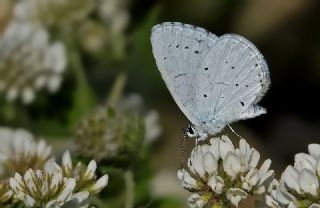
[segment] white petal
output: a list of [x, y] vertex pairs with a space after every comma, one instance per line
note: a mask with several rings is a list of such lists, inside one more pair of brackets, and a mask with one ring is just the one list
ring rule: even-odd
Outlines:
[[251, 191], [252, 187], [255, 186], [258, 182], [260, 178], [257, 170], [255, 169], [251, 169], [246, 175], [243, 180], [244, 184], [243, 182], [242, 188], [246, 190], [247, 191]]
[[315, 196], [317, 195], [319, 187], [319, 181], [317, 176], [311, 171], [307, 169], [304, 169], [300, 172], [299, 177], [299, 182], [301, 187], [304, 192], [309, 193]]
[[55, 190], [59, 188], [60, 184], [62, 184], [63, 177], [61, 172], [56, 172], [55, 174], [54, 172], [52, 178], [51, 182], [50, 187], [49, 187], [51, 191], [55, 192]]
[[192, 194], [188, 199], [188, 204], [190, 208], [202, 208], [206, 206], [204, 205], [206, 205], [208, 201], [204, 201], [203, 199], [204, 198], [197, 194]]
[[320, 155], [320, 145], [318, 144], [309, 144], [308, 146], [308, 150], [311, 156], [316, 160], [318, 160]]
[[36, 177], [33, 170], [32, 169], [28, 169], [24, 175], [24, 181], [27, 186], [27, 187], [31, 194], [33, 194], [37, 191], [37, 187], [34, 180]]
[[210, 141], [209, 150], [216, 160], [219, 160], [220, 156], [219, 148], [220, 138], [216, 137], [214, 137], [210, 139]]
[[239, 203], [242, 199], [244, 199], [247, 197], [247, 193], [244, 191], [238, 188], [232, 188], [228, 190], [226, 194], [227, 199], [235, 206], [238, 207]]
[[210, 152], [206, 152], [208, 153], [205, 153], [204, 158], [204, 162], [203, 160], [204, 164], [204, 170], [208, 175], [212, 175], [213, 174], [217, 171], [218, 167], [218, 162]]
[[27, 195], [26, 196], [26, 200], [24, 201], [27, 206], [29, 207], [33, 207], [35, 203], [35, 201], [31, 196]]
[[231, 176], [232, 180], [235, 179], [236, 175], [240, 172], [241, 168], [240, 165], [240, 161], [239, 157], [235, 154], [231, 152], [229, 152], [226, 156], [224, 160], [223, 161], [223, 167], [225, 172], [230, 176]]
[[56, 199], [56, 201], [61, 202], [63, 202], [67, 200], [71, 195], [76, 185], [76, 183], [75, 179], [71, 178], [72, 179], [66, 179], [65, 182], [65, 186], [61, 193], [59, 195]]
[[220, 140], [219, 141], [219, 152], [220, 157], [224, 160], [224, 159], [227, 155], [230, 152], [234, 153], [234, 147], [231, 141], [227, 136], [223, 135], [222, 135]]
[[84, 172], [84, 177], [88, 179], [93, 179], [95, 177], [95, 173], [97, 166], [96, 162], [95, 160], [91, 160], [88, 165], [85, 174]]
[[50, 156], [51, 152], [51, 146], [48, 146], [44, 140], [40, 140], [37, 145], [37, 155], [39, 158], [46, 159]]
[[[18, 193], [18, 192], [23, 190], [22, 186], [20, 185], [22, 181], [18, 180], [16, 180], [16, 175], [15, 178], [10, 178], [9, 183], [10, 186], [12, 190], [16, 193]], [[21, 177], [20, 174], [19, 176]], [[17, 172], [16, 174], [18, 174]]]
[[189, 165], [188, 165], [191, 171], [192, 172], [199, 175], [202, 179], [205, 179], [205, 174], [204, 167], [203, 156], [204, 154], [202, 150], [201, 146], [196, 146], [193, 151], [192, 150], [191, 156], [189, 160]]
[[178, 176], [179, 180], [183, 181], [182, 182], [182, 186], [186, 189], [191, 190], [197, 190], [201, 188], [202, 187], [198, 185], [201, 183], [197, 183], [197, 181], [191, 176], [189, 172], [183, 169], [178, 171]]
[[294, 168], [295, 168], [299, 171], [302, 171], [304, 169], [308, 169], [313, 172], [316, 172], [316, 165], [317, 161], [314, 158], [307, 154], [303, 153], [299, 153], [295, 155], [295, 159]]
[[273, 191], [271, 191], [271, 196], [279, 202], [279, 204], [283, 205], [287, 205], [291, 202], [295, 202], [296, 200], [296, 199], [292, 194], [288, 193], [284, 186], [282, 185], [280, 185], [278, 189]]
[[249, 167], [252, 168], [256, 168], [257, 165], [259, 161], [260, 157], [260, 153], [256, 150], [253, 148], [251, 148], [250, 152]]
[[221, 194], [223, 190], [225, 183], [224, 185], [224, 180], [219, 176], [214, 175], [210, 177], [207, 183], [215, 193], [220, 194]]
[[67, 171], [68, 174], [70, 174], [70, 172], [73, 168], [73, 166], [71, 156], [69, 151], [68, 150], [63, 154], [62, 161], [62, 165], [65, 171]]
[[94, 193], [98, 193], [99, 192], [107, 186], [109, 178], [107, 174], [98, 179], [94, 185], [90, 188], [90, 192]]
[[291, 166], [288, 166], [283, 173], [281, 177], [281, 179], [289, 188], [294, 190], [299, 193], [301, 193], [299, 182], [299, 175], [298, 171]]

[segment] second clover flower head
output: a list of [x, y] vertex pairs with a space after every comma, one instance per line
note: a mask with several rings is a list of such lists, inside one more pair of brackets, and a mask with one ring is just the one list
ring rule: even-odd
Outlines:
[[58, 164], [54, 163], [47, 163], [50, 165], [46, 168], [55, 171], [62, 172], [63, 176], [69, 178], [73, 178], [76, 180], [76, 184], [75, 191], [80, 192], [87, 192], [91, 194], [96, 194], [98, 193], [107, 186], [109, 178], [107, 174], [104, 175], [98, 179], [96, 174], [97, 164], [95, 160], [91, 160], [87, 166], [83, 165], [80, 161], [74, 168], [72, 161], [69, 151], [66, 151], [63, 156], [62, 159], [62, 164], [60, 167]]
[[320, 188], [319, 184], [320, 176], [320, 144], [311, 144], [308, 146], [309, 154], [303, 153], [299, 153], [295, 155], [295, 161], [293, 166], [289, 165], [282, 174], [279, 183], [272, 189], [270, 194], [266, 196], [266, 202], [268, 207], [277, 208], [287, 207], [290, 208], [320, 208]]
[[188, 167], [182, 169], [178, 171], [178, 177], [181, 181], [184, 188], [194, 193], [188, 200], [189, 207], [199, 208], [212, 206], [221, 207], [225, 201], [237, 207], [242, 199], [246, 199], [248, 195], [261, 195], [267, 193], [269, 185], [273, 179], [274, 171], [269, 169], [271, 162], [269, 159], [263, 162], [260, 168], [256, 168], [260, 158], [259, 152], [253, 148], [250, 148], [249, 144], [243, 139], [240, 140], [238, 149], [234, 147], [231, 141], [228, 137], [224, 135], [220, 137], [211, 138], [208, 144], [199, 145], [194, 148], [188, 161]]
[[14, 193], [16, 198], [24, 202], [27, 207], [60, 207], [66, 202], [71, 199], [73, 190], [74, 190], [76, 184], [75, 179], [71, 178], [64, 178], [61, 172], [57, 172], [51, 173], [45, 171], [28, 169], [23, 176], [18, 173], [16, 173], [14, 177], [10, 179], [10, 186]]
[[63, 77], [63, 73], [66, 67], [67, 61], [65, 47], [61, 42], [57, 42], [51, 43], [48, 31], [44, 28], [32, 22], [21, 22], [14, 20], [7, 26], [0, 39], [0, 69], [1, 73], [0, 80], [0, 92], [5, 93], [7, 101], [14, 101], [20, 97], [24, 104], [29, 104], [34, 101], [36, 95], [36, 91], [45, 88], [51, 93], [56, 92], [60, 87]]

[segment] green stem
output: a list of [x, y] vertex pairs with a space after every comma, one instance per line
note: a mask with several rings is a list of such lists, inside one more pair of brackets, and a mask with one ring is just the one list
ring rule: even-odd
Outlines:
[[121, 97], [123, 93], [124, 88], [126, 84], [126, 80], [127, 80], [126, 74], [122, 73], [120, 74], [119, 74], [114, 83], [110, 94], [107, 102], [109, 106], [113, 107], [117, 107], [116, 106]]
[[73, 70], [76, 80], [77, 80], [77, 84], [87, 88], [89, 85], [87, 81], [86, 76], [84, 72], [85, 70], [82, 64], [82, 62], [80, 56], [75, 50], [71, 50], [69, 53], [70, 63], [71, 67], [69, 67]]
[[124, 173], [125, 184], [126, 186], [126, 197], [125, 208], [133, 208], [134, 204], [134, 182], [133, 175], [132, 171], [128, 170]]
[[89, 84], [85, 73], [85, 69], [82, 62], [80, 54], [75, 50], [70, 49], [69, 52], [69, 67], [72, 71], [76, 81], [76, 85], [77, 85], [73, 95], [73, 108], [69, 115], [70, 123], [70, 127], [74, 127], [81, 117], [90, 111], [96, 104], [96, 99], [92, 90]]

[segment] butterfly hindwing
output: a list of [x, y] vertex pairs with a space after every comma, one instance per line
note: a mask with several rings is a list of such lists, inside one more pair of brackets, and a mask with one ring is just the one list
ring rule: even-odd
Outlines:
[[203, 62], [195, 76], [193, 85], [197, 85], [198, 91], [193, 95], [195, 98], [195, 104], [198, 108], [203, 125], [203, 129], [212, 134], [216, 133], [226, 125], [238, 120], [255, 117], [265, 112], [265, 110], [257, 105], [258, 102], [268, 89], [270, 82], [269, 74], [267, 65], [262, 55], [254, 45], [244, 38], [240, 36], [232, 34], [220, 36]]

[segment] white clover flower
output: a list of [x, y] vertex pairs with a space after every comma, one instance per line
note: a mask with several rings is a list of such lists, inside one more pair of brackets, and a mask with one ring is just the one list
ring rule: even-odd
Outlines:
[[274, 175], [274, 171], [269, 169], [271, 162], [269, 159], [264, 162], [258, 170], [257, 165], [259, 161], [260, 155], [255, 149], [250, 147], [244, 139], [240, 139], [239, 148], [235, 149], [231, 141], [227, 136], [224, 135], [220, 137], [211, 138], [208, 144], [197, 145], [193, 150], [188, 161], [188, 167], [178, 171], [178, 177], [181, 181], [184, 188], [192, 192], [196, 192], [188, 200], [189, 207], [195, 207], [199, 208], [206, 207], [215, 207], [227, 206], [223, 203], [227, 201], [237, 207], [242, 199], [244, 199], [249, 195], [259, 195], [266, 194]]
[[137, 94], [131, 94], [124, 96], [119, 103], [119, 106], [118, 106], [120, 110], [125, 112], [129, 111], [138, 112], [144, 117], [145, 133], [145, 141], [146, 143], [150, 143], [156, 140], [161, 135], [162, 131], [162, 127], [160, 124], [160, 117], [159, 113], [155, 110], [154, 109], [148, 110], [145, 109], [145, 104], [141, 95]]
[[69, 178], [63, 177], [62, 172], [58, 171], [50, 173], [44, 170], [36, 170], [28, 169], [22, 177], [19, 173], [16, 173], [14, 177], [10, 178], [10, 186], [14, 193], [14, 197], [19, 200], [24, 202], [26, 207], [45, 208], [53, 208], [64, 207], [64, 205], [68, 205], [72, 204], [72, 207], [76, 207], [80, 206], [83, 201], [87, 199], [88, 194], [82, 194], [72, 195], [76, 185], [76, 180], [73, 178]]
[[59, 89], [62, 81], [62, 74], [66, 67], [66, 55], [64, 46], [61, 42], [49, 43], [49, 34], [45, 29], [36, 24], [25, 22], [12, 21], [7, 27], [0, 39], [0, 92], [5, 92], [7, 101], [13, 101], [20, 97], [25, 105], [32, 102], [35, 98], [36, 91], [45, 87], [49, 92], [54, 93]]
[[320, 165], [320, 144], [311, 144], [308, 146], [309, 154], [301, 153], [295, 154], [295, 161], [293, 166], [289, 165], [282, 174], [279, 184], [272, 189], [271, 193], [267, 196], [266, 200], [266, 204], [270, 207], [276, 207], [301, 208], [313, 208], [320, 207], [320, 191], [319, 187]]
[[[93, 160], [90, 161], [87, 167], [85, 166], [80, 162], [79, 161], [75, 167], [74, 168], [72, 161], [69, 151], [66, 151], [63, 155], [62, 160], [62, 164], [60, 167], [59, 165], [55, 163], [53, 167], [49, 167], [46, 169], [54, 172], [58, 171], [62, 173], [63, 177], [70, 178], [75, 178], [76, 182], [75, 192], [87, 192], [91, 194], [96, 194], [106, 187], [108, 183], [108, 179], [109, 179], [107, 174], [104, 175], [98, 179], [97, 178], [96, 173], [97, 165], [95, 161]], [[51, 162], [50, 165], [52, 164]]]
[[51, 155], [51, 147], [46, 144], [44, 140], [41, 140], [37, 142], [34, 140], [34, 136], [26, 130], [22, 129], [18, 129], [14, 130], [9, 128], [4, 127], [0, 127], [0, 139], [1, 143], [0, 148], [0, 172], [4, 177], [13, 176], [14, 172], [23, 173], [29, 168], [38, 169], [43, 169], [45, 164], [50, 159]]

